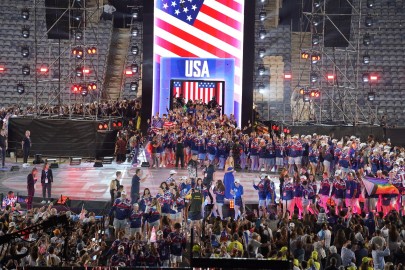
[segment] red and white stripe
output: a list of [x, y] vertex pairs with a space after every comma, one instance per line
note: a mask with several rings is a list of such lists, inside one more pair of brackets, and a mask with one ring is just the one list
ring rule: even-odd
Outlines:
[[210, 88], [206, 87], [206, 88], [199, 87], [199, 82], [195, 81], [183, 81], [181, 87], [173, 87], [173, 95], [178, 97], [182, 94], [185, 101], [192, 100], [192, 101], [201, 100], [205, 103], [208, 103], [215, 95], [218, 104], [222, 106], [223, 82], [215, 82], [215, 88]]

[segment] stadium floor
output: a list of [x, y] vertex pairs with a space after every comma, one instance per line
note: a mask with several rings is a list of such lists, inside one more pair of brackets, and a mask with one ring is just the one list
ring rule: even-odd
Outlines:
[[[68, 196], [71, 200], [92, 201], [99, 201], [106, 202], [110, 200], [109, 187], [109, 183], [115, 176], [115, 171], [123, 171], [123, 177], [122, 182], [128, 194], [130, 191], [132, 178], [135, 173], [135, 169], [128, 163], [117, 164], [114, 162], [111, 164], [104, 164], [103, 167], [97, 168], [93, 167], [94, 163], [83, 161], [81, 165], [72, 166], [67, 163], [59, 165], [59, 168], [53, 169], [54, 178], [54, 182], [52, 186], [52, 197], [56, 199], [61, 195]], [[8, 163], [8, 168], [0, 173], [0, 193], [6, 194], [10, 190], [23, 196], [27, 195], [26, 178], [34, 165], [27, 167], [23, 167], [19, 163], [19, 171], [10, 172], [10, 167], [17, 164]], [[146, 186], [150, 189], [152, 194], [157, 194], [157, 189], [161, 182], [165, 180], [169, 177], [169, 171], [174, 168], [141, 168], [145, 173], [150, 175], [145, 182], [141, 183], [141, 193]], [[258, 199], [257, 194], [252, 185], [252, 180], [258, 181], [259, 173], [243, 172], [235, 172], [235, 178], [241, 179], [241, 183], [244, 187], [244, 195], [245, 203], [250, 204], [256, 204]], [[39, 181], [36, 185], [35, 197], [41, 197], [43, 192]], [[187, 175], [187, 170], [183, 169], [178, 169], [176, 179]], [[223, 179], [224, 171], [217, 171], [215, 174], [215, 179]], [[279, 191], [278, 179], [274, 179], [276, 188], [277, 195]], [[43, 165], [36, 165], [40, 172]], [[198, 173], [202, 176], [202, 171]]]

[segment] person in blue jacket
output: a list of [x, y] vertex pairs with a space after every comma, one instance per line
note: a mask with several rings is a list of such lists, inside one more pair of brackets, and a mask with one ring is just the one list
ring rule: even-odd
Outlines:
[[292, 181], [292, 180], [287, 174], [284, 178], [284, 183], [282, 187], [282, 194], [283, 214], [283, 218], [288, 210], [291, 213], [293, 213], [292, 209], [292, 202], [294, 198], [294, 187]]
[[115, 215], [113, 224], [115, 231], [116, 238], [117, 238], [120, 231], [124, 231], [127, 226], [127, 220], [129, 217], [131, 213], [131, 205], [130, 201], [126, 197], [126, 193], [122, 191], [121, 196], [121, 197], [116, 199], [110, 211], [109, 216]]
[[131, 236], [135, 236], [136, 233], [138, 233], [142, 235], [142, 222], [143, 214], [139, 209], [139, 205], [138, 203], [134, 203], [133, 206], [133, 208], [129, 217], [130, 227], [130, 234]]
[[234, 206], [235, 216], [235, 220], [237, 220], [240, 215], [241, 217], [241, 207], [243, 210], [243, 202], [242, 197], [244, 193], [244, 191], [243, 187], [240, 183], [240, 181], [239, 179], [235, 179], [233, 187], [231, 191], [231, 193], [234, 197]]
[[254, 189], [258, 191], [259, 205], [258, 203], [259, 211], [259, 216], [261, 217], [266, 208], [266, 203], [267, 189], [268, 183], [265, 182], [269, 180], [268, 179], [267, 174], [261, 174], [259, 178], [260, 180], [256, 186], [255, 180], [252, 180], [253, 186]]

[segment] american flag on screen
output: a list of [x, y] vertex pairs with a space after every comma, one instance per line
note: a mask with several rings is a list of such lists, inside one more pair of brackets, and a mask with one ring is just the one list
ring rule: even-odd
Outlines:
[[213, 58], [231, 58], [235, 59], [235, 74], [234, 85], [235, 93], [240, 94], [241, 92], [242, 65], [243, 27], [243, 0], [156, 0], [155, 19], [155, 52], [157, 56], [156, 62], [160, 62], [160, 57], [190, 57]]
[[218, 104], [222, 106], [223, 82], [203, 81], [197, 82], [199, 81], [173, 81], [173, 94], [176, 98], [182, 95], [186, 102], [190, 99], [194, 101], [197, 100], [201, 100], [207, 104], [214, 96]]

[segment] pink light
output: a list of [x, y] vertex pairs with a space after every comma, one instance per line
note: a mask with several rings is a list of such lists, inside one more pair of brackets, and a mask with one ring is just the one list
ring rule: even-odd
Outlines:
[[292, 75], [290, 74], [285, 74], [284, 77], [286, 79], [291, 79], [292, 77]]
[[85, 68], [83, 70], [84, 75], [85, 74], [89, 74], [90, 72], [90, 70]]
[[327, 79], [330, 80], [334, 80], [334, 75], [327, 75]]
[[41, 73], [45, 73], [48, 72], [48, 68], [46, 67], [41, 67], [40, 70]]
[[6, 71], [4, 70], [6, 69], [2, 66], [0, 66], [0, 72]]
[[133, 75], [133, 74], [132, 70], [126, 70], [125, 73], [127, 75]]
[[378, 76], [376, 75], [370, 75], [370, 81], [377, 81], [378, 80]]

